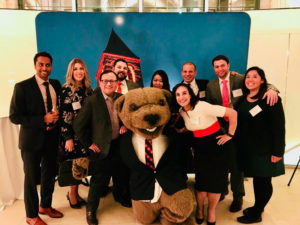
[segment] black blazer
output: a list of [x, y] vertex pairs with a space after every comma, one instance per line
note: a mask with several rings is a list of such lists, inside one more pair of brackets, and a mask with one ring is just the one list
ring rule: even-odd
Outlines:
[[[44, 122], [45, 108], [43, 98], [40, 90], [36, 81], [35, 76], [20, 82], [15, 85], [13, 95], [11, 101], [10, 108], [9, 117], [12, 123], [21, 125], [19, 137], [19, 147], [21, 150], [32, 151], [40, 150], [44, 142], [46, 131], [46, 125]], [[49, 81], [53, 87], [56, 93], [57, 99], [57, 106], [58, 104], [58, 98], [61, 86], [58, 80], [49, 79]], [[58, 126], [51, 132], [59, 135], [59, 128]]]
[[[104, 159], [108, 155], [111, 141], [112, 139], [112, 130], [110, 117], [104, 97], [99, 87], [97, 87], [92, 95], [86, 98], [84, 104], [79, 113], [73, 122], [73, 128], [81, 143], [88, 149], [91, 144], [95, 143], [100, 148], [101, 152], [99, 153], [93, 153], [91, 150], [90, 153], [93, 159]], [[118, 93], [115, 93], [116, 98], [122, 95]]]
[[121, 158], [130, 169], [130, 190], [132, 199], [137, 200], [151, 200], [154, 195], [155, 179], [157, 180], [164, 191], [169, 195], [171, 195], [178, 191], [186, 188], [186, 178], [182, 168], [181, 162], [179, 158], [179, 154], [178, 145], [174, 139], [175, 135], [168, 134], [169, 141], [169, 145], [165, 152], [161, 158], [154, 172], [153, 170], [152, 170], [138, 159], [132, 144], [132, 132], [128, 130], [128, 132], [120, 136], [119, 140], [120, 146]]

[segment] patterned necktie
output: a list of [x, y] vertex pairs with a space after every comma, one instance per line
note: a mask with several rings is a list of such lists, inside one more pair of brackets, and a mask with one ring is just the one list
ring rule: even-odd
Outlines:
[[123, 94], [122, 93], [121, 86], [121, 82], [119, 81], [118, 80], [118, 84], [117, 93]]
[[43, 84], [46, 88], [46, 98], [47, 108], [47, 112], [51, 112], [52, 110], [52, 106], [53, 108], [52, 103], [52, 101], [49, 88], [49, 84], [48, 82], [44, 82]]
[[153, 157], [152, 144], [152, 140], [150, 139], [146, 139], [145, 142], [145, 154], [146, 164], [150, 169], [155, 170], [154, 162]]
[[222, 90], [222, 96], [223, 106], [228, 107], [229, 107], [229, 97], [227, 85], [227, 80], [222, 80], [223, 87]]

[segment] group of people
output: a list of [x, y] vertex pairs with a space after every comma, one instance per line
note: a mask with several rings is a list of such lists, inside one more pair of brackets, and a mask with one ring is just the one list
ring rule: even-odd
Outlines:
[[[49, 79], [52, 67], [52, 57], [47, 51], [35, 54], [34, 61], [36, 75], [15, 85], [10, 107], [10, 119], [13, 123], [21, 125], [19, 144], [24, 165], [24, 198], [26, 213], [26, 220], [28, 224], [42, 225], [46, 224], [37, 214], [45, 214], [53, 218], [62, 218], [63, 214], [52, 207], [52, 197], [57, 169], [58, 145], [62, 146], [63, 160], [89, 156], [90, 162], [89, 168], [91, 176], [87, 202], [79, 194], [77, 185], [71, 186], [66, 196], [71, 207], [77, 209], [86, 204], [86, 218], [89, 225], [98, 224], [96, 213], [101, 197], [107, 195], [110, 179], [112, 178], [114, 199], [125, 207], [132, 207], [129, 188], [129, 171], [120, 158], [118, 143], [118, 137], [127, 130], [120, 122], [114, 104], [116, 99], [132, 89], [139, 88], [139, 85], [126, 79], [128, 70], [128, 63], [122, 59], [115, 60], [112, 70], [104, 70], [97, 81], [98, 87], [93, 91], [86, 64], [79, 57], [70, 61], [66, 75], [66, 82], [62, 87], [57, 80]], [[268, 83], [263, 70], [258, 67], [250, 67], [243, 76], [230, 71], [229, 58], [223, 55], [218, 55], [211, 62], [217, 77], [211, 81], [195, 79], [197, 73], [195, 64], [191, 62], [184, 63], [181, 72], [183, 81], [175, 86], [172, 91], [174, 102], [171, 107], [173, 117], [168, 125], [176, 130], [181, 147], [183, 164], [187, 164], [188, 155], [192, 155], [195, 175], [195, 193], [197, 204], [195, 219], [197, 224], [203, 223], [205, 217], [204, 202], [208, 198], [207, 224], [216, 224], [216, 206], [228, 193], [228, 173], [231, 173], [230, 179], [233, 201], [229, 210], [234, 213], [242, 209], [244, 190], [244, 177], [253, 177], [255, 200], [253, 207], [244, 209], [243, 216], [236, 218], [240, 223], [253, 223], [262, 221], [261, 215], [272, 195], [272, 185], [271, 178], [284, 174], [283, 156], [285, 144], [285, 122], [282, 104], [276, 88]], [[150, 86], [170, 91], [169, 77], [164, 70], [158, 70], [153, 73]], [[41, 184], [39, 201], [36, 184]]]

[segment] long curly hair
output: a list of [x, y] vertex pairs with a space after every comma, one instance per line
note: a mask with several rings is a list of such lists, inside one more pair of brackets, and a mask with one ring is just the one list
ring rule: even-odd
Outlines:
[[65, 82], [64, 86], [70, 86], [72, 93], [74, 93], [78, 88], [78, 86], [73, 77], [73, 72], [75, 64], [78, 63], [82, 65], [84, 69], [84, 78], [82, 81], [83, 86], [85, 89], [86, 95], [91, 89], [91, 83], [87, 68], [86, 64], [85, 63], [82, 59], [78, 58], [75, 58], [71, 60], [68, 66], [67, 72], [66, 75], [66, 84]]

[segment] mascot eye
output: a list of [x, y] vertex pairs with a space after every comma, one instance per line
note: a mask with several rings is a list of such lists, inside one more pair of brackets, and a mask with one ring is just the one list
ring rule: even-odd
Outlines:
[[165, 104], [164, 100], [162, 99], [160, 99], [158, 103], [160, 106], [164, 106]]
[[131, 104], [129, 107], [129, 109], [131, 112], [136, 111], [139, 107], [134, 104]]

